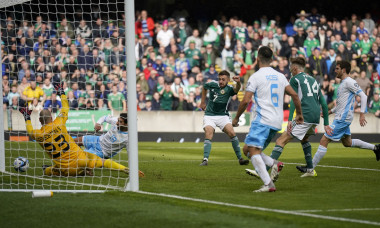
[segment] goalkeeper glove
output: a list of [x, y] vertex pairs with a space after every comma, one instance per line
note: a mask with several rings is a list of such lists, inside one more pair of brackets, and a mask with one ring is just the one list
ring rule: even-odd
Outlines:
[[26, 107], [21, 107], [23, 108], [19, 108], [20, 113], [24, 116], [25, 121], [30, 120], [31, 120], [31, 116], [30, 118], [32, 111], [33, 110], [30, 110]]
[[65, 94], [63, 87], [63, 82], [62, 82], [58, 84], [56, 84], [54, 85], [55, 91], [56, 89], [57, 95], [58, 95], [60, 96]]

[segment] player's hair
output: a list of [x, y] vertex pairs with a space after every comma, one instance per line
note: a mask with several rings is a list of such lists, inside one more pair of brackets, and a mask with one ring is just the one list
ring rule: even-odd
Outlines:
[[298, 67], [302, 69], [304, 69], [306, 65], [306, 61], [305, 58], [301, 57], [294, 57], [296, 58], [291, 58], [290, 60], [292, 65], [296, 65]]
[[121, 117], [124, 121], [124, 123], [128, 123], [128, 114], [126, 113], [121, 113], [120, 115], [120, 119]]
[[269, 64], [271, 62], [273, 54], [273, 52], [270, 48], [266, 46], [262, 46], [261, 48], [260, 46], [258, 53], [258, 58], [261, 60], [259, 61], [265, 64]]
[[343, 61], [339, 61], [337, 62], [337, 66], [339, 65], [342, 70], [345, 69], [347, 74], [349, 74], [351, 70], [351, 65], [348, 61], [342, 60]]
[[43, 109], [40, 113], [40, 121], [42, 125], [47, 124], [51, 122], [51, 112], [47, 109]]
[[230, 77], [230, 73], [228, 71], [224, 70], [223, 70], [219, 72], [219, 76], [227, 76], [229, 78]]

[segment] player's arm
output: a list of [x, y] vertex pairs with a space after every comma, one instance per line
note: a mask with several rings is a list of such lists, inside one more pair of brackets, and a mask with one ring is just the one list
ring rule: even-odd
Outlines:
[[296, 120], [297, 124], [302, 124], [303, 122], [303, 116], [301, 106], [301, 102], [298, 96], [298, 95], [290, 85], [287, 85], [285, 88], [285, 92], [292, 97], [293, 102], [295, 106], [296, 112]]
[[98, 119], [97, 123], [95, 125], [94, 129], [97, 133], [101, 128], [102, 124], [105, 122], [113, 125], [114, 123], [115, 125], [118, 120], [118, 118], [117, 117], [113, 117], [110, 115], [105, 115]]
[[322, 113], [324, 121], [324, 129], [327, 135], [332, 135], [333, 130], [329, 125], [329, 116], [328, 118], [329, 112], [326, 100], [324, 98], [321, 93], [320, 88], [319, 91], [319, 102], [322, 108]]
[[202, 89], [201, 103], [200, 106], [202, 110], [205, 110], [206, 108], [206, 102], [207, 90], [206, 85], [208, 84], [205, 84]]
[[58, 96], [60, 96], [61, 100], [61, 103], [62, 107], [60, 112], [59, 117], [63, 117], [66, 121], [68, 117], [69, 107], [69, 103], [64, 91], [63, 87], [63, 83], [59, 83], [61, 84], [56, 84], [54, 87], [56, 91]]
[[234, 119], [232, 122], [232, 124], [234, 127], [238, 126], [239, 119], [242, 114], [243, 114], [247, 107], [247, 106], [251, 100], [254, 92], [246, 91], [242, 101], [240, 103], [238, 110]]
[[29, 110], [28, 107], [23, 107], [18, 109], [23, 116], [25, 121], [27, 133], [34, 141], [36, 138], [37, 133], [33, 128], [31, 120], [31, 116], [32, 110]]
[[234, 76], [233, 79], [236, 83], [236, 85], [234, 89], [235, 94], [237, 94], [240, 90], [241, 86], [240, 77], [238, 76]]
[[[291, 99], [290, 104], [289, 115], [288, 122], [291, 122], [293, 119], [295, 108], [294, 104], [293, 99]], [[297, 89], [299, 85], [297, 79], [296, 81], [294, 77], [292, 77], [289, 82], [289, 84], [295, 92], [296, 90], [297, 92]]]
[[365, 114], [367, 111], [367, 97], [364, 93], [363, 91], [360, 91], [358, 95], [360, 96], [361, 100], [361, 108], [359, 121], [361, 126], [364, 127], [367, 123], [366, 119], [365, 118]]

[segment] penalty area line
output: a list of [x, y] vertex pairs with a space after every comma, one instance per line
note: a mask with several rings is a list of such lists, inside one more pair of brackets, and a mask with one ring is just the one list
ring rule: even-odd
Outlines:
[[276, 213], [293, 215], [298, 216], [310, 217], [320, 219], [337, 221], [364, 224], [380, 226], [380, 222], [376, 222], [364, 220], [352, 219], [348, 218], [320, 215], [313, 214], [301, 212], [284, 210], [278, 209], [273, 209], [261, 207], [252, 206], [236, 204], [227, 203], [223, 202], [208, 200], [194, 198], [186, 197], [175, 195], [161, 193], [157, 193], [141, 191], [137, 191], [136, 193], [140, 193], [141, 194], [159, 196], [169, 198], [184, 200], [203, 203], [218, 205], [246, 209], [263, 211], [268, 212], [272, 212]]

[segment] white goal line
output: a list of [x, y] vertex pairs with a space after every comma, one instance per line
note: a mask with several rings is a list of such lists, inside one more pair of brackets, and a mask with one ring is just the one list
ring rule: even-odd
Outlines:
[[268, 212], [272, 212], [276, 213], [293, 215], [298, 216], [310, 217], [320, 219], [337, 221], [354, 223], [371, 225], [380, 226], [380, 222], [377, 222], [365, 220], [353, 219], [341, 217], [327, 216], [323, 215], [319, 215], [307, 213], [295, 211], [291, 211], [278, 209], [273, 209], [261, 207], [252, 206], [236, 204], [227, 203], [223, 202], [208, 200], [194, 198], [186, 197], [175, 195], [160, 193], [147, 192], [141, 191], [136, 192], [138, 193], [148, 195], [160, 196], [163, 197], [177, 199], [204, 203], [217, 205], [233, 207], [246, 209], [263, 211]]

